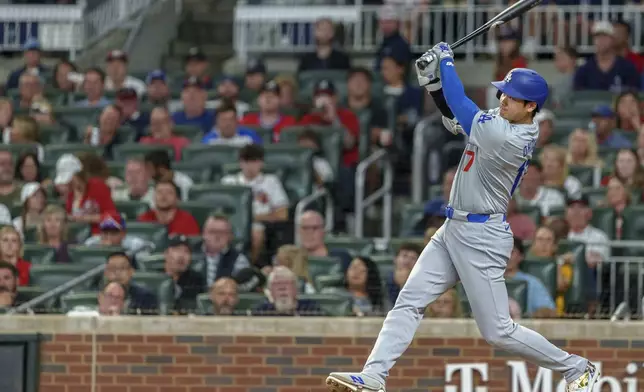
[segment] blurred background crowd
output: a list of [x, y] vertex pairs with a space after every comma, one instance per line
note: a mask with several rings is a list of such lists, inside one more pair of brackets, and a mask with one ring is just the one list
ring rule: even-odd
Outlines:
[[[297, 26], [273, 23], [281, 45], [310, 48], [283, 55], [295, 66], [288, 68], [260, 51], [246, 52], [229, 73], [208, 55], [208, 42], [186, 48], [178, 71], [160, 68], [132, 69], [130, 51], [110, 47], [86, 67], [48, 50], [38, 36], [24, 38], [19, 51], [7, 51], [4, 56], [23, 63], [7, 74], [0, 99], [0, 306], [8, 313], [215, 315], [383, 316], [391, 308], [424, 247], [440, 224], [465, 141], [444, 131], [430, 97], [416, 85], [412, 64], [426, 38], [455, 35], [468, 30], [441, 7], [456, 9], [467, 2], [372, 2], [375, 46], [367, 55], [354, 53], [357, 32], [328, 16]], [[551, 1], [520, 20], [513, 21], [456, 53], [456, 63], [470, 94], [482, 108], [496, 107], [495, 90], [484, 86], [516, 67], [545, 66], [552, 91], [547, 109], [537, 115], [540, 132], [535, 155], [507, 213], [516, 241], [505, 273], [513, 318], [629, 318], [642, 316], [644, 241], [644, 105], [641, 101], [644, 59], [638, 52], [642, 34], [640, 14], [581, 12], [579, 2]], [[469, 318], [467, 294], [459, 284], [427, 308], [426, 317]], [[587, 1], [583, 7], [636, 7], [622, 2]], [[16, 3], [75, 3], [60, 1], [12, 1]], [[489, 64], [491, 72], [476, 69], [478, 62]], [[504, 7], [501, 1], [475, 3]], [[280, 4], [256, 2], [265, 8]]]

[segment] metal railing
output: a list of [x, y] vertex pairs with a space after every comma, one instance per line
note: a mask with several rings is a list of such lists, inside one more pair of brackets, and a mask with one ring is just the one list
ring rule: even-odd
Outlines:
[[299, 223], [302, 215], [305, 211], [307, 207], [316, 201], [323, 199], [325, 204], [325, 232], [329, 233], [332, 232], [334, 225], [334, 202], [330, 193], [326, 188], [322, 188], [301, 199], [297, 204], [295, 208], [295, 215], [294, 219], [295, 225], [294, 236], [295, 244], [300, 246]]
[[427, 132], [438, 120], [441, 116], [440, 111], [421, 120], [414, 129], [414, 138], [412, 154], [412, 179], [411, 183], [412, 189], [412, 203], [419, 204], [425, 202], [426, 198], [425, 195], [427, 187], [427, 179], [428, 145]]
[[14, 308], [11, 309], [5, 313], [7, 315], [20, 313], [28, 311], [37, 306], [42, 304], [67, 292], [72, 290], [76, 286], [96, 277], [101, 274], [102, 274], [105, 269], [105, 264], [100, 264], [79, 276], [74, 278], [66, 283], [55, 288]]
[[[380, 200], [382, 200], [382, 237], [388, 240], [392, 237], [393, 178], [394, 170], [388, 154], [385, 149], [379, 149], [357, 165], [355, 179], [355, 237], [360, 238], [364, 237], [364, 226], [365, 210]], [[365, 198], [366, 179], [368, 168], [381, 161], [383, 174], [383, 183], [381, 187], [373, 193]]]
[[[305, 5], [259, 5], [239, 4], [235, 11], [235, 48], [240, 57], [253, 53], [287, 53], [311, 51], [314, 47], [312, 28], [314, 20], [328, 16], [343, 27], [344, 48], [352, 52], [370, 53], [376, 50], [382, 38], [378, 25], [379, 6], [349, 5], [327, 6]], [[556, 46], [567, 42], [577, 47], [579, 52], [587, 53], [592, 50], [591, 24], [596, 20], [613, 20], [619, 17], [631, 22], [634, 51], [641, 51], [644, 43], [642, 20], [644, 10], [638, 5], [609, 5], [607, 0], [604, 5], [593, 6], [584, 4], [570, 6], [542, 5], [510, 23], [522, 30], [524, 48], [535, 54], [552, 52]], [[464, 4], [450, 5], [417, 5], [410, 11], [408, 6], [400, 5], [400, 20], [403, 33], [408, 39], [414, 52], [422, 52], [437, 42], [454, 42], [484, 23], [505, 8], [504, 4], [486, 5], [479, 4], [474, 7], [474, 0]], [[471, 61], [477, 54], [493, 53], [495, 40], [489, 35], [482, 35], [469, 42], [456, 52], [465, 52]]]
[[155, 0], [105, 0], [99, 5], [87, 13], [84, 18], [85, 26], [85, 46], [91, 45], [105, 37], [110, 32], [117, 28], [123, 27], [130, 23], [136, 23], [133, 18], [136, 14], [150, 6]]

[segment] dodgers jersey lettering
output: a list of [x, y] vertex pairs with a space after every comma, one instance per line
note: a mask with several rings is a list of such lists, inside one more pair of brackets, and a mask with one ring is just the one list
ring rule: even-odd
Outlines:
[[499, 115], [499, 108], [483, 111], [478, 111], [473, 120], [468, 142], [459, 164], [458, 169], [450, 195], [449, 205], [454, 208], [472, 213], [484, 214], [505, 213], [511, 196], [516, 190], [526, 170], [537, 140], [539, 132], [538, 123], [526, 124], [511, 124]]

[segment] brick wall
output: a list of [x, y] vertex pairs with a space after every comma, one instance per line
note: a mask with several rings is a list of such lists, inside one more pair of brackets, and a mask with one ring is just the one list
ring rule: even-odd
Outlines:
[[[291, 336], [285, 331], [282, 336], [258, 336], [245, 334], [215, 335], [192, 334], [186, 335], [149, 334], [71, 334], [63, 333], [45, 334], [42, 346], [41, 371], [41, 392], [89, 392], [92, 382], [93, 344], [95, 340], [95, 370], [96, 392], [314, 392], [325, 392], [324, 381], [329, 372], [340, 370], [348, 371], [360, 369], [369, 352], [374, 338], [364, 338], [323, 336]], [[512, 391], [511, 381], [513, 375], [506, 361], [517, 359], [500, 350], [493, 349], [479, 338], [459, 338], [419, 337], [392, 371], [388, 384], [390, 391], [444, 391], [447, 385], [459, 387], [453, 391], [468, 392], [460, 387], [460, 371], [449, 383], [445, 383], [445, 368], [447, 364], [470, 363], [485, 363], [489, 365], [489, 382], [481, 383], [479, 374], [475, 375], [478, 385], [486, 385], [490, 392]], [[606, 387], [601, 391], [622, 392], [644, 391], [644, 370], [640, 367], [644, 361], [644, 340], [615, 339], [598, 340], [584, 339], [558, 339], [553, 342], [568, 350], [603, 362], [604, 374], [614, 378], [620, 389]], [[627, 367], [637, 380], [636, 389], [627, 389], [628, 377]], [[529, 366], [533, 381], [536, 368]], [[555, 389], [544, 388], [539, 392], [555, 392]], [[560, 377], [556, 374], [553, 381], [558, 382]]]

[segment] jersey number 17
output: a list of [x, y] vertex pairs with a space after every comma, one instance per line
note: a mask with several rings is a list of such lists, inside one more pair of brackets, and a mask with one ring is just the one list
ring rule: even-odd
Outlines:
[[516, 190], [516, 189], [519, 185], [523, 177], [526, 173], [529, 165], [529, 160], [526, 160], [519, 168], [513, 184], [510, 192], [510, 196], [511, 198]]

